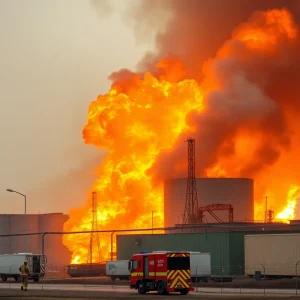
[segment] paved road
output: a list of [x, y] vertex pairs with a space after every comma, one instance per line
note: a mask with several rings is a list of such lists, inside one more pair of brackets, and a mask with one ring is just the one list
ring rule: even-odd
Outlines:
[[[134, 290], [130, 289], [126, 286], [122, 286], [102, 285], [93, 285], [71, 284], [73, 285], [65, 284], [29, 284], [29, 289], [31, 290], [38, 291], [45, 290], [49, 291], [53, 290], [68, 291], [92, 291], [109, 292], [128, 293], [135, 294], [138, 293]], [[19, 290], [20, 288], [20, 284], [14, 284], [4, 283], [0, 285], [0, 290], [10, 290]]]
[[64, 300], [68, 299], [87, 300], [95, 299], [102, 300], [140, 300], [144, 299], [153, 300], [168, 300], [172, 299], [193, 300], [199, 299], [204, 300], [263, 300], [269, 299], [272, 300], [285, 300], [300, 299], [292, 296], [285, 297], [281, 296], [276, 297], [272, 296], [260, 296], [226, 295], [228, 296], [207, 295], [191, 294], [183, 296], [176, 294], [169, 296], [160, 296], [155, 293], [143, 295], [133, 294], [128, 293], [89, 291], [90, 292], [84, 291], [49, 291], [32, 291], [24, 292], [13, 290], [2, 289], [0, 292], [0, 299], [11, 300], [19, 300], [23, 299], [38, 300]]
[[[137, 291], [130, 289], [126, 286], [114, 285], [101, 285], [65, 284], [30, 284], [29, 287], [30, 291], [49, 292], [53, 291], [70, 292], [84, 292], [86, 293], [93, 292], [97, 294], [110, 293], [122, 295], [127, 295], [131, 297], [135, 297], [138, 296]], [[209, 296], [228, 295], [232, 296], [251, 295], [249, 296], [260, 295], [262, 296], [267, 295], [274, 296], [278, 295], [287, 296], [292, 296], [296, 295], [295, 289], [248, 289], [228, 288], [224, 289], [218, 288], [207, 288], [196, 288], [195, 292], [190, 292], [189, 296], [197, 296], [201, 295], [202, 299], [204, 295]], [[12, 292], [19, 291], [21, 285], [17, 284], [3, 283], [0, 286], [0, 292]], [[299, 297], [300, 300], [300, 291], [298, 291]]]
[[[287, 279], [267, 280], [255, 281], [255, 279], [242, 276], [234, 278], [233, 282], [218, 282], [220, 283], [210, 281], [206, 283], [202, 282], [198, 284], [199, 287], [212, 288], [238, 288], [248, 289], [252, 288], [257, 289], [264, 289], [262, 288], [271, 289], [294, 289], [298, 286], [300, 291], [300, 278], [296, 279]], [[66, 278], [61, 278], [47, 277], [49, 278], [41, 279], [41, 283], [48, 284], [82, 284], [87, 285], [89, 284], [94, 285], [98, 285], [102, 284], [107, 285], [120, 285], [129, 286], [129, 282], [120, 280], [113, 281], [106, 277], [79, 278], [72, 278], [64, 277]], [[13, 280], [10, 282], [15, 283], [15, 281]]]

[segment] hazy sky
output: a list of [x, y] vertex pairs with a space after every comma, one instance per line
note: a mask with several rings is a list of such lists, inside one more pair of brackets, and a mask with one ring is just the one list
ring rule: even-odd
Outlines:
[[[89, 0], [0, 0], [0, 38], [1, 42], [0, 69], [1, 102], [0, 117], [1, 143], [0, 186], [0, 213], [24, 213], [24, 203], [22, 197], [6, 192], [7, 186], [28, 195], [27, 213], [66, 212], [69, 208], [85, 202], [80, 193], [82, 185], [88, 187], [92, 184], [92, 173], [96, 159], [100, 162], [100, 151], [83, 143], [81, 131], [85, 123], [89, 104], [100, 93], [104, 93], [109, 87], [110, 82], [106, 79], [111, 73], [121, 68], [134, 68], [135, 64], [152, 45], [150, 40], [147, 44], [137, 45], [132, 31], [124, 25], [118, 13], [108, 14], [95, 9]], [[120, 11], [126, 1], [119, 0]]]

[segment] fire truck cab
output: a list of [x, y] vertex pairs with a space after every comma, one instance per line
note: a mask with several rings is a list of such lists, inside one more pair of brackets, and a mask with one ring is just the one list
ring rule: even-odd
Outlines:
[[137, 289], [139, 294], [144, 294], [150, 291], [158, 291], [158, 294], [163, 295], [167, 294], [170, 292], [179, 292], [183, 295], [185, 295], [192, 290], [191, 285], [190, 262], [190, 257], [189, 253], [176, 252], [156, 253], [151, 252], [149, 253], [142, 253], [133, 255], [132, 259], [128, 262], [128, 268], [130, 272], [130, 288]]

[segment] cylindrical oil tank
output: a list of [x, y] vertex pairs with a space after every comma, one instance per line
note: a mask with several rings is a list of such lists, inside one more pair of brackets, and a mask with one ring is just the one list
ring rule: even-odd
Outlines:
[[[25, 215], [20, 214], [16, 215], [10, 215], [10, 234], [31, 233], [38, 233], [38, 215], [30, 214]], [[11, 237], [11, 253], [22, 253], [26, 252], [31, 253], [37, 253], [39, 246], [39, 242], [38, 244], [39, 239], [38, 235], [32, 235], [30, 236], [23, 236]]]
[[[51, 234], [47, 234], [44, 238], [44, 253], [47, 257], [49, 269], [54, 269], [62, 265], [66, 265], [70, 263], [71, 258], [71, 254], [68, 250], [63, 244], [62, 238], [62, 234], [57, 234], [55, 235]], [[63, 232], [63, 226], [66, 221], [70, 218], [66, 215], [61, 213], [54, 213], [48, 214], [39, 215], [39, 232]], [[40, 237], [40, 246], [39, 248], [42, 253], [42, 237]]]
[[[234, 221], [253, 221], [254, 217], [254, 184], [253, 179], [245, 178], [197, 178], [196, 181], [198, 205], [200, 207], [215, 204], [230, 204], [233, 208], [233, 217]], [[186, 201], [187, 179], [173, 179], [165, 181], [164, 186], [164, 210], [165, 226], [169, 227], [175, 226], [176, 223], [181, 225]], [[213, 211], [223, 222], [229, 222], [229, 215], [228, 211]], [[205, 212], [205, 222], [210, 223], [218, 223], [208, 212]]]
[[[0, 233], [1, 235], [5, 235], [10, 233], [10, 215], [0, 215]], [[10, 252], [10, 237], [0, 237], [0, 254], [9, 254]]]

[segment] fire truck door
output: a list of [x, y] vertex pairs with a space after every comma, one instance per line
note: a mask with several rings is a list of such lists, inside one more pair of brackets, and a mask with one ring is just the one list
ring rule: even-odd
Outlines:
[[148, 256], [144, 256], [143, 259], [143, 271], [144, 269], [143, 276], [144, 278], [148, 278], [149, 276], [149, 269]]

